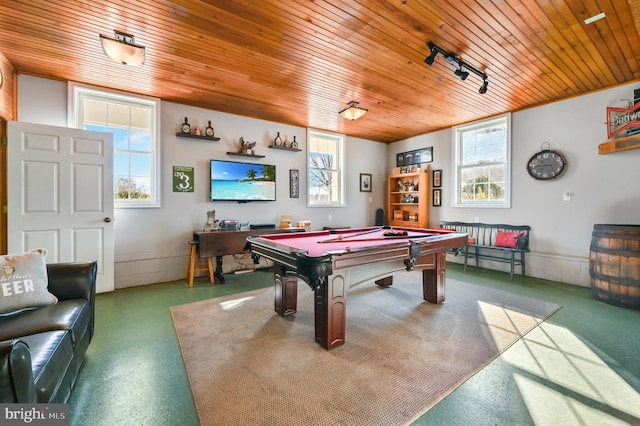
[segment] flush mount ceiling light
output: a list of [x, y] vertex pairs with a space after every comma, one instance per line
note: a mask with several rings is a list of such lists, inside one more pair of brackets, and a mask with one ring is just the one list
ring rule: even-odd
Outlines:
[[454, 74], [462, 80], [466, 80], [470, 72], [482, 78], [483, 82], [478, 91], [481, 94], [486, 93], [488, 86], [488, 77], [485, 73], [461, 60], [454, 52], [447, 52], [437, 46], [432, 42], [428, 42], [427, 45], [430, 50], [430, 54], [425, 58], [424, 62], [431, 66], [434, 62], [438, 54], [440, 54], [449, 62], [457, 66], [457, 69], [454, 70]]
[[585, 24], [590, 24], [606, 17], [605, 11], [600, 13], [595, 15], [588, 18], [584, 20]]
[[356, 120], [362, 117], [369, 110], [362, 108], [358, 107], [359, 103], [354, 101], [348, 103], [349, 106], [345, 109], [339, 112], [339, 115], [346, 119], [351, 120]]
[[100, 33], [100, 38], [105, 55], [114, 61], [127, 65], [136, 66], [143, 65], [145, 58], [145, 47], [135, 44], [133, 35], [117, 31], [114, 31], [115, 35], [114, 39]]

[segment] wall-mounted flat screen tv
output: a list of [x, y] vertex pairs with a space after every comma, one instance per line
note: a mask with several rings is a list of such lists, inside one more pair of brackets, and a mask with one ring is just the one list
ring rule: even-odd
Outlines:
[[211, 201], [235, 201], [239, 202], [258, 201], [276, 201], [276, 167], [272, 165], [219, 160], [210, 160], [210, 197]]

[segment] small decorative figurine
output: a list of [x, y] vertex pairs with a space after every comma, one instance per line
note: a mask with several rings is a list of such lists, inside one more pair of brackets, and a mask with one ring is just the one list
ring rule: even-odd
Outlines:
[[189, 134], [190, 134], [191, 131], [191, 127], [189, 123], [188, 122], [188, 118], [186, 117], [185, 116], [185, 120], [181, 127], [182, 133]]
[[200, 136], [201, 134], [200, 128], [199, 127], [195, 127], [194, 132], [194, 133], [196, 136]]
[[240, 146], [240, 153], [247, 154], [252, 154], [252, 149], [256, 144], [255, 140], [254, 142], [245, 142], [242, 136], [239, 140]]
[[207, 213], [207, 220], [206, 224], [205, 231], [212, 230], [216, 228], [215, 210], [205, 212]]

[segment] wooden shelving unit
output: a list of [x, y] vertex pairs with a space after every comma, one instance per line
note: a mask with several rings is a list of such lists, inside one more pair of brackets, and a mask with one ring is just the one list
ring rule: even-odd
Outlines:
[[253, 158], [262, 158], [266, 157], [264, 155], [248, 154], [241, 153], [235, 152], [227, 152], [226, 154], [230, 156], [250, 157]]
[[[392, 226], [400, 226], [409, 227], [428, 228], [429, 179], [426, 171], [398, 174], [391, 174], [388, 179], [388, 224]], [[409, 189], [403, 190], [399, 182], [402, 182], [406, 186], [413, 185], [413, 189]], [[406, 202], [406, 197], [413, 197], [414, 202]]]
[[218, 141], [221, 139], [217, 137], [213, 137], [202, 135], [197, 135], [178, 132], [175, 136], [183, 138], [188, 138], [204, 140], [214, 141]]

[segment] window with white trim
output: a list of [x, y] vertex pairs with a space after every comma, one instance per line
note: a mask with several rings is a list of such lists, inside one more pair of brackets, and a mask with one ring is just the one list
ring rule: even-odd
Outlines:
[[308, 184], [307, 197], [307, 207], [345, 207], [344, 172], [344, 135], [318, 131], [309, 129], [307, 136], [307, 180]]
[[500, 116], [454, 127], [452, 128], [454, 152], [453, 158], [454, 176], [454, 207], [485, 207], [506, 208], [510, 207], [510, 174], [511, 163], [510, 159], [511, 143], [511, 114], [505, 114]]
[[71, 84], [70, 92], [73, 120], [72, 125], [77, 128], [94, 131], [109, 132], [113, 134], [113, 171], [114, 207], [123, 208], [160, 207], [160, 165], [159, 134], [160, 100], [156, 98], [136, 96]]

